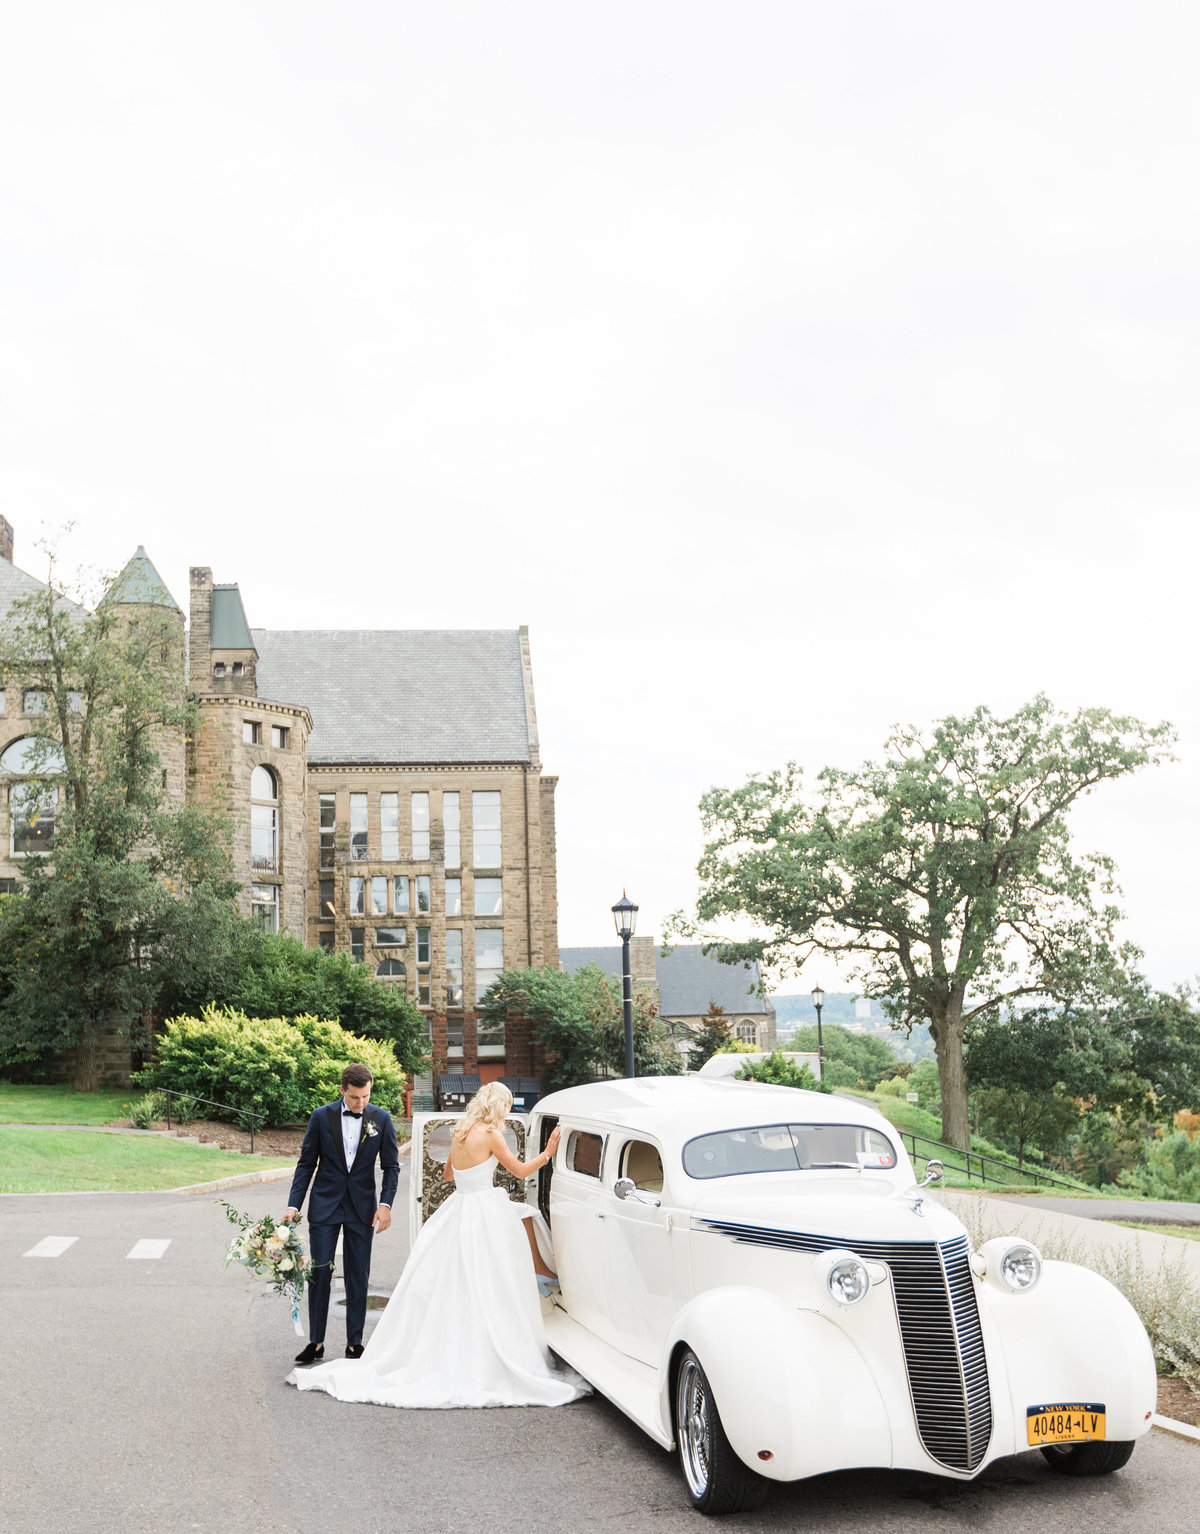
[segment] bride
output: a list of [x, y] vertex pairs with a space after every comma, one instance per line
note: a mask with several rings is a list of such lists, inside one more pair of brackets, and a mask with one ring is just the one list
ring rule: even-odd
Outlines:
[[554, 1280], [540, 1257], [548, 1257], [548, 1230], [534, 1210], [513, 1202], [492, 1180], [497, 1162], [517, 1178], [526, 1179], [550, 1160], [559, 1139], [556, 1127], [542, 1155], [523, 1164], [510, 1151], [501, 1129], [512, 1105], [511, 1092], [495, 1081], [475, 1095], [454, 1132], [445, 1176], [457, 1189], [425, 1223], [411, 1251], [405, 1270], [360, 1358], [292, 1371], [287, 1380], [302, 1390], [322, 1390], [340, 1400], [403, 1407], [446, 1408], [565, 1404], [587, 1393], [589, 1387], [571, 1370], [555, 1364], [545, 1341], [536, 1274], [547, 1288]]

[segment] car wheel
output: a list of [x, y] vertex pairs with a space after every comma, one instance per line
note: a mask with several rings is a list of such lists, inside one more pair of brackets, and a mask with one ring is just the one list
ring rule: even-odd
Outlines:
[[733, 1451], [723, 1429], [712, 1390], [698, 1358], [689, 1350], [683, 1355], [677, 1375], [675, 1397], [676, 1435], [681, 1465], [692, 1503], [704, 1514], [723, 1514], [759, 1508], [767, 1496], [770, 1482], [746, 1466]]
[[1129, 1461], [1135, 1446], [1135, 1441], [1094, 1441], [1089, 1443], [1044, 1446], [1040, 1451], [1054, 1470], [1062, 1474], [1080, 1476], [1109, 1474], [1121, 1468]]

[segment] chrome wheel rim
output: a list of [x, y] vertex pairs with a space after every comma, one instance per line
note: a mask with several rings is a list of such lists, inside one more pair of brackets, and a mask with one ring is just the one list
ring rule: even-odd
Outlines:
[[677, 1426], [682, 1466], [690, 1491], [695, 1498], [702, 1498], [709, 1485], [711, 1449], [711, 1400], [705, 1380], [697, 1360], [689, 1356], [681, 1368], [677, 1388]]

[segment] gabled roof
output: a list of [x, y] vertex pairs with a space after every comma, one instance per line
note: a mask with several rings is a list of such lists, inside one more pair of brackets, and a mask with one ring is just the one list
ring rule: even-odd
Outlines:
[[[6, 618], [13, 604], [21, 599], [46, 590], [45, 583], [17, 567], [5, 558], [0, 558], [0, 620]], [[64, 609], [78, 618], [86, 617], [86, 610], [64, 598], [60, 600]]]
[[135, 553], [105, 593], [104, 602], [125, 605], [156, 605], [178, 610], [178, 606], [144, 549], [140, 544]]
[[[727, 1015], [764, 1015], [771, 1011], [770, 1004], [754, 991], [761, 977], [758, 963], [724, 965], [713, 955], [706, 956], [701, 945], [674, 945], [664, 958], [661, 946], [655, 947], [655, 966], [660, 998], [660, 1014], [666, 1018], [703, 1016], [714, 1001]], [[570, 974], [591, 963], [606, 974], [621, 975], [621, 947], [559, 948], [559, 958], [563, 969]]]
[[254, 650], [255, 646], [247, 621], [238, 584], [213, 585], [212, 592], [210, 649], [215, 650]]
[[314, 720], [307, 751], [309, 762], [428, 763], [530, 763], [530, 735], [520, 631], [371, 631], [277, 631], [251, 630], [258, 654], [257, 687], [259, 697], [306, 706]]

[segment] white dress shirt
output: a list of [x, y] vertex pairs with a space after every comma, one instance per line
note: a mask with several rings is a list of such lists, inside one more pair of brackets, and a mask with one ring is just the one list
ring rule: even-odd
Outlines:
[[344, 1107], [341, 1116], [343, 1144], [347, 1170], [352, 1168], [360, 1143], [364, 1121], [362, 1116], [354, 1117]]

